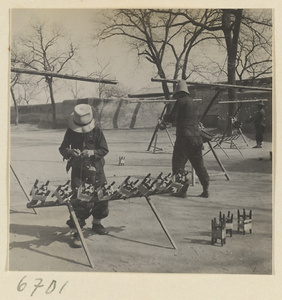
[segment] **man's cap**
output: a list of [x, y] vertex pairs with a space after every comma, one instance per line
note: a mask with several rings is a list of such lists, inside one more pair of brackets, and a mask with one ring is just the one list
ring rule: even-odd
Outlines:
[[69, 119], [69, 126], [72, 131], [79, 133], [86, 133], [91, 131], [95, 126], [95, 124], [93, 116], [93, 111], [91, 106], [87, 104], [79, 104], [74, 107], [74, 110]]
[[181, 92], [188, 93], [186, 94], [190, 95], [190, 93], [187, 86], [186, 82], [183, 80], [179, 80], [176, 85], [175, 88], [173, 95], [174, 97], [177, 93]]

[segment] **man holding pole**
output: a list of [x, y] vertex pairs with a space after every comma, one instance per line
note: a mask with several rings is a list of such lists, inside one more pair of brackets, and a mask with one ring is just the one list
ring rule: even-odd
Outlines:
[[[185, 166], [188, 160], [189, 160], [197, 175], [203, 188], [203, 192], [198, 196], [208, 198], [209, 194], [208, 190], [209, 186], [209, 176], [203, 162], [202, 150], [203, 142], [201, 137], [198, 123], [198, 119], [195, 106], [189, 92], [185, 80], [180, 80], [176, 85], [173, 97], [177, 100], [174, 105], [170, 113], [164, 114], [163, 121], [170, 123], [176, 122], [176, 138], [172, 160], [172, 171], [176, 181], [184, 175], [185, 171]], [[189, 183], [178, 193], [174, 194], [174, 196], [185, 198]]]

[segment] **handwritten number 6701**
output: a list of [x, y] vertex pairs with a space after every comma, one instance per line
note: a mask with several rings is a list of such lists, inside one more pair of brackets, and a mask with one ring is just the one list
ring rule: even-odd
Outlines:
[[[33, 296], [36, 290], [45, 286], [43, 283], [43, 279], [41, 278], [35, 278], [36, 284], [34, 284], [34, 288], [30, 296]], [[45, 292], [46, 294], [50, 294], [57, 289], [57, 282], [56, 280], [52, 280], [52, 281], [48, 286]], [[24, 281], [27, 276], [24, 276], [20, 281], [17, 287], [17, 290], [20, 292], [24, 291], [28, 284], [26, 281]], [[64, 289], [68, 282], [67, 280], [60, 288], [59, 290], [59, 294], [62, 293], [63, 289]]]

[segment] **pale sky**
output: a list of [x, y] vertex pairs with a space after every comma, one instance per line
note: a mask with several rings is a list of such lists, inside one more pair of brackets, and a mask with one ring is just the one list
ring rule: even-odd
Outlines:
[[[81, 66], [76, 66], [77, 75], [86, 76], [100, 69], [97, 60], [102, 67], [108, 65], [106, 72], [111, 75], [107, 79], [114, 79], [118, 81], [121, 86], [126, 88], [131, 93], [137, 92], [141, 89], [153, 87], [156, 88], [161, 88], [161, 83], [151, 83], [151, 78], [157, 76], [156, 67], [150, 63], [143, 57], [139, 61], [135, 52], [130, 51], [123, 39], [115, 37], [107, 40], [101, 44], [98, 49], [94, 47], [94, 41], [91, 37], [96, 27], [94, 20], [98, 18], [101, 14], [101, 10], [91, 9], [13, 9], [11, 12], [11, 19], [12, 37], [20, 37], [30, 32], [30, 24], [35, 20], [44, 21], [48, 24], [57, 24], [63, 28], [68, 36], [75, 42], [79, 44], [79, 54], [78, 59]], [[194, 63], [201, 62], [208, 65], [210, 63], [209, 58], [211, 58], [219, 64], [223, 63], [226, 58], [226, 52], [224, 48], [213, 47], [209, 41], [207, 44], [200, 44], [200, 47], [190, 53], [190, 61]], [[93, 97], [98, 96], [97, 91], [98, 83], [92, 83], [76, 82], [77, 86], [82, 90], [82, 97]], [[73, 99], [73, 96], [69, 89], [65, 87], [65, 82], [60, 79], [56, 79], [62, 81], [57, 84], [61, 89], [55, 93], [56, 102], [60, 102], [68, 99]], [[45, 104], [48, 93], [39, 95], [41, 96], [40, 102]], [[191, 81], [202, 81], [195, 76], [188, 79]], [[74, 85], [75, 81], [69, 79], [68, 84]], [[217, 77], [212, 80], [216, 81]], [[34, 105], [34, 102], [29, 103]]]
[[[157, 85], [151, 83], [151, 75], [154, 74], [154, 66], [143, 59], [142, 64], [138, 64], [135, 53], [130, 52], [124, 43], [119, 39], [113, 38], [105, 42], [98, 50], [93, 47], [91, 35], [95, 27], [93, 21], [99, 14], [99, 10], [91, 9], [59, 9], [55, 10], [45, 9], [13, 9], [11, 12], [11, 27], [13, 36], [21, 35], [27, 33], [30, 29], [30, 24], [32, 20], [45, 20], [50, 24], [54, 23], [62, 26], [70, 37], [79, 43], [79, 60], [81, 66], [77, 75], [86, 76], [97, 69], [97, 57], [101, 65], [105, 65], [109, 63], [108, 72], [112, 75], [109, 79], [114, 79], [133, 92], [150, 85]], [[80, 82], [79, 85], [84, 87], [87, 91], [84, 93], [87, 98], [96, 95], [95, 91], [97, 87], [97, 83], [84, 83]], [[57, 101], [61, 101], [73, 98], [65, 92], [62, 94], [56, 94]]]

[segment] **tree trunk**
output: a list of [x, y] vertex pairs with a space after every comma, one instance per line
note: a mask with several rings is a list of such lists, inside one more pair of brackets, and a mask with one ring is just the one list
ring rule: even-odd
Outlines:
[[[236, 85], [235, 68], [236, 54], [234, 58], [234, 54], [232, 54], [228, 56], [228, 84]], [[237, 90], [234, 88], [229, 88], [228, 91], [228, 100], [236, 100], [237, 98]], [[229, 115], [230, 117], [233, 116], [236, 110], [236, 104], [230, 104], [229, 107]]]
[[19, 120], [18, 111], [18, 107], [14, 93], [14, 92], [12, 87], [10, 87], [11, 94], [13, 99], [15, 110], [15, 125], [18, 125]]
[[56, 129], [57, 127], [56, 110], [56, 105], [54, 97], [52, 82], [53, 81], [52, 77], [46, 77], [46, 80], [48, 84], [50, 95], [51, 102], [52, 108], [52, 113], [53, 125], [53, 129]]
[[[222, 19], [222, 24], [226, 45], [227, 49], [228, 63], [227, 69], [228, 77], [228, 84], [235, 85], [236, 83], [236, 60], [237, 52], [240, 27], [242, 16], [242, 9], [237, 10], [223, 10]], [[228, 100], [237, 100], [237, 90], [234, 88], [228, 88]], [[233, 104], [229, 104], [228, 111], [230, 117], [234, 116], [237, 109], [237, 104], [235, 103]], [[231, 23], [231, 14], [235, 16], [235, 21]], [[227, 134], [232, 134], [232, 126], [229, 126], [230, 130]], [[231, 124], [231, 118], [228, 118], [228, 122], [227, 126]]]
[[[165, 98], [165, 99], [169, 100], [170, 98], [170, 94], [168, 86], [166, 82], [162, 82], [162, 88], [164, 92]], [[158, 73], [160, 77], [160, 78], [165, 79], [166, 79], [164, 71], [160, 64], [156, 64], [156, 65], [158, 69]], [[174, 104], [170, 103], [166, 105], [166, 111], [168, 114], [171, 110]]]

